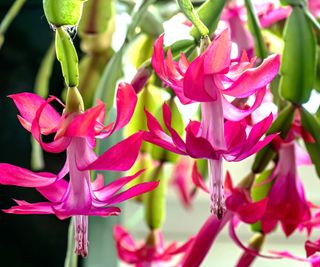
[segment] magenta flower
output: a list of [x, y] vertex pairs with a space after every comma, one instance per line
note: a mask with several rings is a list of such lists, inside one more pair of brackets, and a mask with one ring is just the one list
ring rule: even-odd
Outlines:
[[228, 161], [240, 161], [255, 153], [267, 144], [271, 142], [275, 135], [270, 135], [260, 140], [272, 122], [272, 115], [261, 121], [253, 126], [248, 136], [245, 129], [247, 125], [245, 120], [238, 122], [225, 121], [223, 130], [224, 134], [222, 137], [225, 148], [216, 147], [212, 143], [211, 138], [216, 138], [214, 128], [208, 137], [205, 133], [199, 121], [191, 121], [186, 128], [186, 138], [185, 142], [171, 126], [171, 113], [168, 106], [164, 103], [163, 108], [163, 118], [167, 129], [170, 135], [168, 135], [157, 120], [150, 113], [146, 111], [147, 117], [147, 123], [149, 131], [145, 135], [145, 140], [178, 154], [184, 155], [188, 155], [194, 158], [201, 158], [208, 159], [209, 168], [210, 194], [212, 201], [211, 207], [213, 211], [221, 217], [223, 212], [224, 206], [223, 179], [222, 178], [222, 158]]
[[[156, 230], [152, 231], [148, 237], [146, 243], [138, 245], [131, 236], [122, 226], [119, 225], [114, 228], [114, 238], [116, 242], [117, 251], [120, 259], [126, 263], [133, 265], [137, 267], [155, 267], [168, 266], [168, 263], [172, 262], [174, 257], [185, 252], [192, 243], [194, 239], [190, 239], [185, 243], [179, 246], [175, 242], [165, 247], [164, 243], [163, 236], [160, 230]], [[178, 264], [176, 265], [169, 265], [172, 266], [181, 266]]]
[[[249, 55], [253, 55], [254, 45], [254, 41], [252, 36], [248, 30], [246, 25], [247, 19], [246, 9], [243, 3], [231, 2], [226, 5], [221, 17], [222, 21], [226, 22], [231, 32], [231, 39], [238, 47], [239, 55], [244, 49]], [[287, 18], [291, 11], [291, 7], [282, 7], [277, 5], [271, 1], [266, 1], [266, 3], [259, 3], [253, 4], [260, 23], [261, 27], [266, 28], [277, 22]]]
[[[139, 172], [132, 176], [120, 178], [104, 187], [103, 178], [100, 174], [95, 181], [91, 183], [90, 170], [101, 170], [124, 171], [129, 169], [133, 164], [139, 152], [143, 136], [143, 132], [136, 133], [115, 145], [98, 157], [94, 153], [95, 138], [103, 138], [107, 137], [127, 124], [131, 117], [136, 104], [137, 97], [132, 87], [127, 84], [121, 84], [118, 89], [117, 96], [117, 116], [116, 121], [106, 126], [102, 124], [105, 114], [105, 107], [103, 102], [84, 112], [65, 112], [60, 116], [49, 103], [55, 98], [50, 98], [46, 101], [35, 94], [29, 93], [14, 94], [10, 96], [14, 101], [20, 113], [18, 117], [23, 126], [32, 133], [46, 151], [53, 152], [60, 152], [66, 149], [67, 153], [66, 163], [58, 175], [45, 172], [36, 173], [19, 167], [4, 163], [0, 164], [0, 184], [35, 188], [50, 202], [29, 203], [25, 201], [16, 200], [17, 206], [12, 207], [4, 212], [18, 214], [54, 214], [61, 220], [75, 215], [75, 227], [76, 253], [83, 256], [87, 256], [88, 216], [103, 216], [118, 215], [121, 209], [111, 206], [127, 199], [151, 190], [157, 186], [156, 182], [143, 183], [135, 186], [121, 193], [117, 193], [121, 188], [140, 174]], [[50, 143], [44, 143], [39, 134], [47, 135], [55, 133], [54, 140]], [[68, 172], [70, 178], [69, 182], [62, 180]]]
[[[156, 41], [152, 61], [153, 66], [159, 77], [174, 90], [183, 105], [194, 101], [201, 102], [202, 116], [201, 124], [197, 122], [190, 122], [186, 130], [187, 135], [185, 144], [171, 127], [171, 116], [168, 110], [164, 105], [164, 119], [172, 138], [168, 137], [153, 117], [149, 114], [148, 123], [150, 134], [147, 140], [174, 152], [182, 154], [187, 154], [195, 158], [208, 158], [208, 163], [212, 201], [211, 208], [220, 218], [225, 210], [223, 190], [222, 171], [222, 157], [229, 161], [239, 161], [255, 153], [274, 138], [269, 136], [264, 142], [258, 142], [269, 126], [272, 120], [272, 115], [255, 125], [247, 139], [245, 131], [247, 125], [242, 120], [254, 111], [261, 104], [267, 86], [279, 71], [279, 55], [269, 56], [259, 67], [254, 68], [254, 59], [249, 61], [245, 52], [239, 62], [234, 62], [230, 59], [231, 43], [228, 29], [217, 36], [204, 53], [199, 56], [190, 64], [182, 53], [179, 63], [173, 61], [170, 49], [166, 59], [164, 59], [163, 36]], [[253, 95], [257, 96], [252, 107], [242, 110], [233, 105], [226, 99], [225, 95], [237, 98], [247, 98]], [[233, 135], [235, 132], [241, 133], [237, 136]], [[225, 119], [230, 120], [225, 123]], [[237, 123], [233, 121], [241, 121]]]
[[265, 233], [272, 231], [276, 226], [278, 222], [280, 222], [283, 230], [286, 235], [287, 236], [291, 235], [298, 226], [311, 219], [311, 215], [310, 206], [305, 197], [303, 185], [297, 175], [296, 162], [296, 153], [294, 143], [292, 142], [287, 144], [283, 144], [279, 150], [279, 160], [276, 167], [271, 175], [270, 180], [276, 179], [269, 193], [269, 200], [267, 210], [261, 221], [262, 230]]

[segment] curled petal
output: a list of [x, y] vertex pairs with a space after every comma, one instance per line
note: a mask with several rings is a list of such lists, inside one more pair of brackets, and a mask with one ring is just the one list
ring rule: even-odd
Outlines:
[[236, 81], [233, 82], [231, 86], [223, 90], [223, 94], [229, 95], [231, 96], [243, 98], [248, 97], [253, 94], [259, 89], [264, 87], [272, 81], [277, 74], [279, 69], [280, 63], [280, 55], [273, 55], [265, 59], [261, 65], [256, 68], [249, 69], [243, 72]]
[[200, 123], [195, 121], [190, 121], [186, 129], [186, 148], [189, 155], [194, 158], [201, 158], [216, 159], [217, 157], [216, 153], [208, 140], [202, 137], [198, 137], [197, 135], [199, 131], [200, 127]]
[[225, 30], [219, 35], [214, 40], [207, 49], [205, 53], [204, 62], [204, 70], [205, 74], [212, 74], [219, 73], [223, 72], [229, 68], [230, 62], [231, 45], [230, 34], [228, 28]]
[[[13, 100], [19, 111], [22, 116], [18, 116], [18, 117], [22, 125], [29, 131], [31, 131], [31, 126], [32, 122], [36, 116], [37, 111], [41, 105], [43, 105], [46, 101], [38, 95], [31, 93], [21, 93], [19, 94], [15, 94], [8, 96]], [[48, 134], [56, 130], [60, 120], [60, 116], [58, 112], [50, 105], [46, 105], [43, 110], [41, 118], [39, 121], [39, 125], [42, 134]]]
[[224, 96], [222, 96], [222, 100], [224, 116], [227, 120], [235, 121], [239, 121], [243, 119], [248, 116], [260, 106], [263, 100], [266, 90], [267, 89], [263, 88], [257, 91], [255, 100], [253, 104], [250, 108], [246, 109], [240, 109], [230, 103], [227, 100]]
[[198, 57], [190, 64], [190, 65], [185, 74], [183, 86], [184, 88], [184, 92], [185, 96], [193, 100], [203, 102], [209, 102], [214, 100], [208, 93], [205, 88], [205, 78], [203, 62], [204, 62], [204, 56], [202, 55]]

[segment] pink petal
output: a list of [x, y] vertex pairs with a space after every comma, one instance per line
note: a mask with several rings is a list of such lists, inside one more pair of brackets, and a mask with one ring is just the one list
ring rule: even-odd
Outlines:
[[[13, 100], [17, 107], [21, 115], [18, 117], [24, 127], [29, 131], [31, 130], [31, 125], [36, 115], [36, 113], [40, 106], [46, 102], [44, 99], [37, 95], [32, 93], [22, 93], [18, 94], [15, 94], [8, 96]], [[39, 122], [42, 133], [47, 134], [52, 132], [58, 125], [60, 120], [60, 116], [58, 112], [50, 105], [46, 105], [42, 113], [41, 118]]]
[[216, 153], [208, 140], [202, 137], [198, 137], [197, 135], [199, 131], [200, 127], [200, 123], [195, 121], [190, 121], [186, 129], [186, 145], [187, 151], [190, 156], [194, 158], [201, 158], [216, 159], [217, 157]]
[[38, 187], [36, 188], [45, 198], [52, 202], [58, 202], [62, 200], [66, 193], [68, 188], [68, 182], [64, 180], [60, 180], [48, 186]]
[[44, 143], [41, 138], [41, 134], [39, 121], [41, 120], [42, 114], [48, 104], [55, 99], [57, 99], [54, 97], [50, 97], [46, 102], [42, 103], [36, 112], [35, 118], [32, 122], [31, 131], [33, 136], [40, 144], [43, 149], [48, 152], [55, 153], [59, 153], [63, 151], [67, 148], [71, 141], [72, 140], [68, 137], [63, 137], [53, 141], [54, 142], [48, 143]]
[[134, 112], [137, 101], [137, 96], [135, 92], [133, 87], [129, 84], [123, 82], [118, 85], [117, 95], [116, 96], [117, 116], [112, 130], [110, 134], [122, 128], [129, 123], [130, 120]]
[[99, 199], [97, 200], [104, 202], [111, 198], [114, 194], [131, 181], [139, 176], [144, 170], [141, 170], [139, 171], [133, 175], [120, 178], [99, 189], [94, 191], [94, 195]]
[[222, 100], [224, 116], [227, 120], [235, 121], [239, 121], [243, 119], [248, 116], [260, 106], [263, 100], [266, 90], [267, 89], [263, 88], [259, 90], [258, 90], [256, 94], [256, 97], [254, 103], [250, 108], [246, 109], [240, 109], [230, 103], [229, 102], [224, 96], [222, 96]]
[[203, 190], [204, 192], [209, 193], [209, 190], [204, 181], [202, 176], [199, 172], [197, 167], [197, 163], [195, 161], [192, 170], [192, 180], [195, 186]]
[[102, 189], [104, 186], [104, 178], [103, 174], [99, 173], [98, 172], [96, 179], [92, 182], [91, 183], [92, 188], [94, 191]]
[[223, 72], [229, 68], [230, 63], [231, 43], [230, 36], [228, 28], [227, 29], [217, 36], [207, 49], [205, 53], [204, 62], [204, 70], [205, 74], [212, 74], [219, 73]]
[[103, 103], [87, 110], [83, 113], [75, 116], [71, 118], [71, 122], [66, 126], [66, 130], [55, 137], [55, 138], [59, 138], [62, 135], [69, 137], [78, 137], [89, 138], [90, 142], [94, 144], [95, 134], [95, 126], [97, 122], [97, 119], [102, 115], [100, 114], [105, 114], [105, 106]]
[[277, 74], [279, 69], [280, 63], [280, 55], [273, 55], [265, 59], [261, 65], [256, 68], [249, 69], [243, 72], [242, 75], [227, 88], [223, 90], [223, 94], [229, 95], [231, 96], [243, 98], [248, 97], [253, 94], [259, 89], [264, 87], [270, 83], [274, 78]]
[[163, 117], [165, 124], [171, 135], [174, 143], [179, 150], [185, 151], [186, 149], [185, 143], [184, 142], [180, 136], [171, 126], [172, 116], [169, 106], [165, 103], [164, 102], [163, 109]]
[[9, 209], [5, 210], [3, 210], [4, 212], [14, 214], [54, 214], [54, 211], [51, 204], [47, 202], [31, 203], [33, 204], [23, 201], [16, 201], [18, 204], [18, 206], [14, 206]]
[[0, 166], [0, 184], [7, 185], [12, 185], [26, 187], [37, 187], [50, 185], [56, 181], [57, 176], [51, 173], [44, 172], [40, 172], [36, 173], [26, 169], [9, 164], [1, 163]]
[[[164, 35], [161, 35], [156, 41], [154, 45], [154, 52], [152, 58], [152, 65], [155, 71], [162, 81], [172, 88], [182, 104], [188, 104], [192, 102], [192, 100], [191, 100], [185, 96], [183, 91], [182, 80], [181, 82], [182, 77], [180, 77], [176, 80], [172, 80], [172, 74], [170, 78], [169, 80], [169, 74], [168, 72], [172, 73], [176, 73], [177, 71], [170, 60], [169, 58], [169, 62], [165, 61], [164, 54], [163, 43], [164, 39]], [[182, 66], [181, 70], [186, 67], [186, 63], [184, 57], [181, 62]], [[165, 64], [169, 63], [169, 65], [168, 66]]]
[[185, 96], [193, 100], [203, 102], [209, 102], [214, 100], [208, 93], [205, 89], [205, 82], [204, 65], [203, 67], [204, 60], [204, 56], [200, 55], [191, 63], [185, 74], [183, 85], [184, 91]]
[[100, 156], [94, 161], [82, 170], [104, 170], [121, 171], [125, 171], [131, 168], [135, 161], [139, 153], [142, 142], [144, 132], [138, 132], [120, 142], [113, 146]]
[[160, 124], [153, 115], [146, 110], [145, 111], [147, 119], [147, 125], [150, 132], [146, 132], [144, 136], [144, 140], [151, 143], [159, 146], [165, 149], [173, 152], [179, 154], [187, 154], [178, 149], [173, 142], [172, 138], [165, 133]]
[[123, 192], [116, 195], [109, 199], [106, 203], [106, 205], [110, 205], [117, 204], [126, 200], [137, 196], [153, 190], [158, 186], [159, 182], [160, 181], [155, 181], [157, 182], [146, 182], [138, 184], [128, 189]]
[[261, 16], [259, 16], [260, 23], [263, 28], [265, 28], [269, 27], [273, 24], [284, 19], [288, 17], [291, 11], [291, 8], [287, 7], [280, 7], [267, 12]]

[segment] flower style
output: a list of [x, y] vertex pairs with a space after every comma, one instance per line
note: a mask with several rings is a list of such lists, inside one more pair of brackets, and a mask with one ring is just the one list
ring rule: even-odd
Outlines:
[[[114, 228], [114, 238], [116, 242], [117, 251], [119, 256], [121, 260], [129, 264], [131, 264], [137, 267], [155, 267], [168, 266], [167, 264], [171, 262], [174, 257], [185, 252], [189, 248], [193, 241], [192, 237], [185, 243], [179, 246], [175, 242], [165, 247], [164, 243], [163, 236], [160, 230], [153, 230], [149, 235], [145, 243], [138, 246], [131, 236], [122, 226], [119, 225]], [[180, 266], [179, 264], [173, 266]]]
[[[19, 167], [4, 163], [0, 164], [0, 184], [35, 188], [50, 202], [29, 203], [25, 201], [16, 200], [17, 206], [12, 207], [4, 212], [18, 214], [54, 214], [61, 220], [75, 215], [75, 229], [76, 253], [83, 256], [87, 255], [88, 215], [101, 216], [119, 215], [121, 209], [111, 206], [127, 199], [151, 190], [157, 186], [157, 182], [152, 182], [139, 184], [121, 193], [117, 193], [121, 188], [140, 174], [139, 172], [132, 176], [124, 177], [104, 186], [102, 175], [98, 175], [95, 181], [91, 183], [90, 170], [101, 170], [124, 171], [129, 169], [133, 164], [139, 152], [142, 140], [143, 133], [139, 132], [118, 143], [109, 149], [98, 158], [94, 152], [95, 138], [103, 138], [107, 137], [127, 124], [131, 118], [136, 102], [136, 95], [130, 84], [120, 84], [117, 93], [117, 116], [116, 121], [104, 127], [105, 105], [101, 103], [85, 112], [70, 112], [66, 109], [61, 117], [48, 102], [56, 98], [50, 98], [46, 101], [37, 95], [30, 93], [15, 94], [10, 96], [15, 103], [20, 113], [18, 117], [22, 125], [31, 132], [41, 145], [43, 149], [49, 152], [60, 152], [66, 149], [67, 153], [66, 162], [59, 174], [44, 172], [36, 173]], [[41, 138], [41, 134], [47, 135], [55, 133], [55, 139], [50, 143], [44, 143]], [[63, 179], [68, 173], [70, 178], [69, 182]], [[76, 101], [74, 107], [80, 103]]]
[[[201, 124], [197, 122], [190, 122], [187, 128], [187, 139], [185, 144], [171, 128], [167, 107], [164, 111], [166, 125], [173, 138], [173, 143], [177, 146], [180, 153], [189, 155], [195, 158], [207, 158], [211, 185], [212, 209], [220, 218], [225, 210], [222, 183], [222, 157], [230, 161], [236, 161], [241, 160], [256, 152], [272, 139], [267, 137], [267, 142], [255, 146], [272, 121], [271, 115], [253, 128], [247, 140], [245, 132], [246, 125], [242, 120], [259, 107], [266, 91], [266, 86], [270, 83], [277, 73], [279, 68], [279, 55], [273, 55], [264, 60], [259, 67], [254, 68], [255, 59], [248, 60], [245, 51], [238, 62], [230, 60], [231, 46], [229, 31], [225, 30], [217, 36], [204, 53], [199, 56], [190, 64], [182, 53], [179, 62], [174, 62], [170, 50], [168, 51], [167, 58], [164, 60], [163, 36], [158, 39], [154, 46], [154, 54], [152, 60], [153, 66], [160, 79], [173, 89], [182, 103], [187, 104], [195, 101], [201, 103], [202, 117]], [[154, 137], [148, 140], [162, 146], [168, 137], [161, 133], [161, 128], [149, 114], [149, 129]], [[237, 98], [247, 98], [255, 94], [255, 100], [252, 106], [245, 109], [239, 109], [228, 101], [225, 95]], [[170, 147], [174, 153], [178, 150], [171, 145], [163, 145], [166, 150]], [[243, 145], [247, 141], [247, 153], [243, 153], [246, 149]], [[236, 132], [240, 133], [237, 137], [233, 135]], [[192, 143], [197, 141], [201, 143], [196, 145]]]

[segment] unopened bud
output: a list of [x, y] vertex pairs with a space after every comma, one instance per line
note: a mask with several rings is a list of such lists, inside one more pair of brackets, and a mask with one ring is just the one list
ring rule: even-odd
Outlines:
[[141, 91], [146, 84], [149, 79], [151, 75], [151, 71], [149, 68], [145, 67], [140, 67], [142, 68], [139, 68], [136, 74], [133, 79], [132, 78], [131, 84], [137, 94]]

